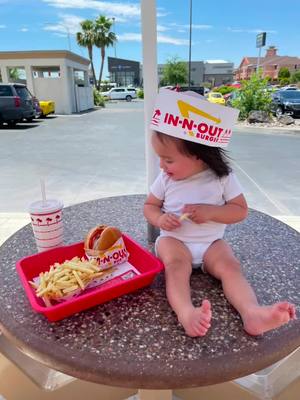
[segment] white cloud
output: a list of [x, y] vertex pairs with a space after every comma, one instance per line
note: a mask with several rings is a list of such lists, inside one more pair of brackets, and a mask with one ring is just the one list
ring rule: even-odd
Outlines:
[[93, 9], [108, 15], [114, 16], [121, 15], [128, 17], [140, 17], [140, 8], [139, 3], [130, 3], [126, 4], [120, 3], [111, 3], [102, 1], [94, 0], [41, 0], [53, 7], [60, 8], [85, 9]]
[[236, 28], [228, 27], [227, 30], [234, 33], [248, 33], [253, 34], [251, 33], [257, 34], [263, 32], [274, 34], [275, 34], [279, 33], [275, 30], [270, 30], [258, 29], [254, 29]]
[[118, 41], [126, 41], [141, 42], [142, 38], [142, 35], [139, 33], [125, 33], [123, 34], [117, 34], [117, 37]]
[[45, 30], [54, 32], [58, 34], [62, 34], [64, 36], [68, 33], [72, 34], [76, 34], [77, 32], [81, 30], [80, 23], [80, 22], [84, 20], [84, 18], [69, 14], [59, 14], [59, 19], [58, 23], [46, 23], [43, 28]]
[[164, 27], [166, 26], [158, 25], [157, 26], [157, 31], [159, 32], [163, 32], [168, 30], [171, 28]]
[[[199, 30], [205, 30], [212, 29], [213, 27], [212, 25], [200, 24], [192, 24], [192, 29]], [[183, 24], [171, 23], [170, 26], [175, 27], [182, 30], [186, 30], [190, 28], [189, 24]]]
[[29, 30], [30, 29], [23, 27], [25, 28], [21, 28], [20, 31], [23, 32], [28, 32]]
[[157, 42], [160, 43], [170, 44], [177, 45], [188, 45], [189, 43], [190, 42], [186, 39], [180, 39], [167, 36], [158, 34], [160, 35], [157, 36]]
[[0, 29], [5, 29], [6, 27], [6, 25], [2, 24], [0, 25]]
[[[181, 39], [175, 38], [169, 36], [158, 34], [157, 38], [157, 42], [159, 43], [163, 43], [177, 45], [188, 45], [189, 41], [185, 39]], [[118, 41], [128, 41], [141, 42], [142, 40], [142, 35], [139, 33], [125, 33], [123, 34], [117, 35], [118, 39]]]

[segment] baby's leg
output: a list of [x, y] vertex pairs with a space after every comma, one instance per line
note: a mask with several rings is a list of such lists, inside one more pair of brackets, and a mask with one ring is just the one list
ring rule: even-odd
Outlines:
[[168, 300], [172, 308], [176, 314], [180, 323], [183, 325], [186, 333], [190, 336], [204, 336], [209, 328], [211, 319], [211, 308], [208, 300], [204, 300], [200, 307], [194, 307], [191, 300], [190, 289], [190, 277], [192, 269], [191, 264], [192, 260], [191, 253], [184, 244], [175, 238], [167, 237], [163, 237], [159, 239], [157, 251], [165, 266], [166, 288]]
[[230, 303], [235, 307], [242, 317], [244, 328], [250, 335], [258, 335], [270, 330], [277, 328], [295, 318], [295, 306], [287, 302], [282, 302], [276, 303], [270, 306], [260, 306], [257, 301], [254, 291], [243, 275], [238, 261], [235, 257], [230, 246], [224, 240], [218, 240], [209, 247], [204, 256], [204, 262], [206, 271], [215, 277], [221, 280], [225, 296]]

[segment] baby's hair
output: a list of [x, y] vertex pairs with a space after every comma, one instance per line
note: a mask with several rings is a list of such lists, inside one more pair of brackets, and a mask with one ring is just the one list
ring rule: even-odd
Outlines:
[[213, 170], [218, 177], [226, 176], [232, 171], [229, 161], [229, 157], [227, 153], [224, 149], [217, 147], [213, 147], [204, 145], [190, 141], [174, 137], [171, 136], [158, 131], [154, 131], [158, 138], [162, 143], [166, 143], [167, 140], [172, 140], [176, 145], [179, 151], [183, 154], [190, 156], [196, 156], [196, 158], [202, 160], [209, 168]]

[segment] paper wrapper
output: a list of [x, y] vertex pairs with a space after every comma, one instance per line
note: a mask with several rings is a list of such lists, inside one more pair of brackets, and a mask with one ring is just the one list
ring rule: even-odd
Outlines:
[[101, 270], [105, 270], [122, 263], [128, 261], [129, 254], [126, 248], [122, 236], [108, 249], [104, 251], [88, 249], [85, 249], [85, 252], [88, 259], [96, 259], [98, 265]]

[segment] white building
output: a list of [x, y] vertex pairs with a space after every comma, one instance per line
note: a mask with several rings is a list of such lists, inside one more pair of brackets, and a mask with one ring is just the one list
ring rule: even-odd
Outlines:
[[[234, 63], [223, 60], [207, 60], [205, 61], [191, 61], [191, 82], [192, 86], [201, 86], [205, 83], [210, 83], [215, 86], [233, 82]], [[163, 76], [163, 70], [166, 64], [157, 64], [158, 78], [159, 83]], [[189, 63], [185, 62], [187, 70], [188, 72]]]
[[55, 50], [51, 51], [10, 51], [0, 52], [0, 65], [1, 79], [4, 83], [13, 81], [10, 77], [10, 70], [16, 68], [23, 72], [19, 81], [25, 83], [32, 94], [40, 100], [53, 100], [55, 103], [55, 109], [57, 114], [68, 114], [80, 112], [94, 107], [93, 96], [93, 89], [89, 82], [88, 75], [90, 61], [89, 60], [69, 51], [61, 50]]
[[234, 63], [223, 60], [206, 60], [204, 63], [204, 82], [211, 82], [212, 86], [217, 86], [232, 83], [234, 74]]

